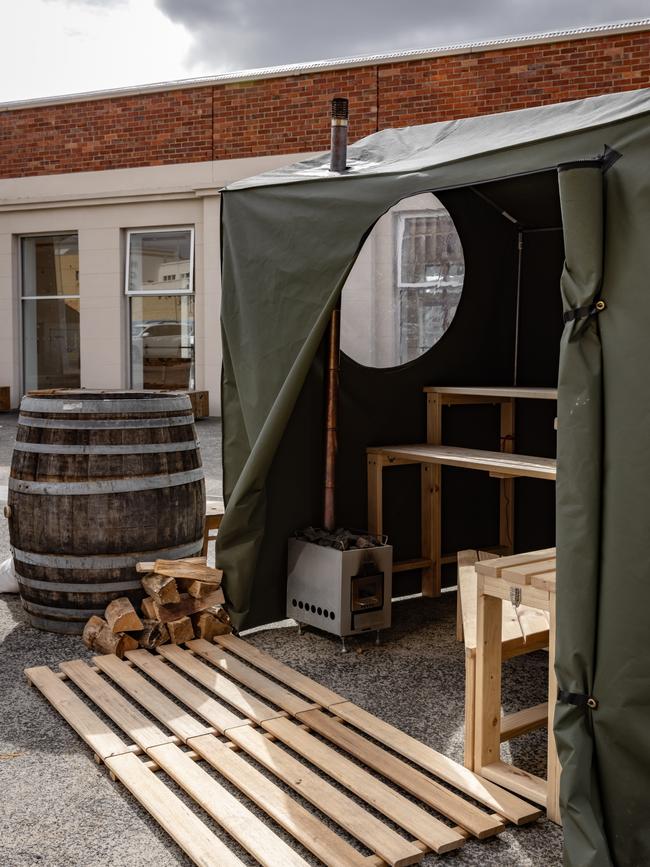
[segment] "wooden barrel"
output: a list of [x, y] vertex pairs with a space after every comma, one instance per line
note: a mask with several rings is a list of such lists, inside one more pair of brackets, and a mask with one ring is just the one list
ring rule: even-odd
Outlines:
[[104, 392], [75, 390], [29, 395], [22, 399], [9, 481], [8, 508], [10, 539], [21, 597], [32, 626], [49, 631], [80, 635], [86, 620], [93, 614], [102, 615], [109, 601], [123, 595], [137, 602], [143, 595], [135, 566], [138, 561], [195, 556], [201, 552], [205, 511], [204, 476], [189, 397], [175, 392]]

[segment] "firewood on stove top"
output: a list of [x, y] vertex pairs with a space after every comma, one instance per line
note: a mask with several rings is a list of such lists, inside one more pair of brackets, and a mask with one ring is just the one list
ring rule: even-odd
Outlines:
[[166, 604], [180, 602], [180, 597], [176, 581], [173, 577], [156, 575], [155, 573], [151, 573], [142, 578], [142, 585], [147, 595], [160, 604]]
[[111, 601], [106, 608], [104, 616], [108, 626], [113, 633], [118, 633], [136, 631], [141, 631], [143, 627], [142, 621], [137, 614], [130, 600], [126, 597], [121, 597]]
[[[154, 572], [155, 563], [158, 561], [143, 561], [136, 564], [136, 571], [140, 573]], [[166, 563], [171, 562], [182, 562], [197, 565], [206, 565], [208, 559], [204, 556], [198, 556], [200, 557], [185, 558], [181, 561], [161, 561]]]
[[149, 650], [153, 650], [157, 647], [169, 641], [170, 638], [168, 628], [165, 624], [161, 623], [156, 620], [150, 620], [148, 619], [143, 622], [143, 629], [138, 638], [140, 647]]
[[163, 623], [167, 623], [209, 608], [212, 606], [220, 604], [223, 599], [223, 594], [220, 587], [204, 599], [197, 599], [183, 593], [179, 602], [167, 605], [160, 605], [151, 598], [143, 600], [142, 607], [147, 619], [153, 619]]
[[192, 623], [189, 617], [185, 616], [166, 624], [172, 644], [181, 644], [194, 638], [194, 631]]

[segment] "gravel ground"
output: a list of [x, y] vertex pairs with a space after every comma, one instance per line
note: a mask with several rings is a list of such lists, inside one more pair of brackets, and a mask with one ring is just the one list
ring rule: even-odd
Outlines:
[[[190, 864], [184, 854], [119, 784], [111, 782], [104, 769], [95, 764], [87, 747], [40, 695], [26, 684], [22, 669], [37, 665], [55, 666], [62, 660], [90, 657], [78, 639], [37, 632], [26, 624], [18, 597], [0, 594], [0, 863], [4, 867], [162, 867]], [[454, 595], [446, 595], [440, 600], [411, 599], [394, 604], [394, 626], [384, 634], [383, 645], [377, 648], [371, 640], [357, 639], [350, 643], [352, 652], [342, 656], [338, 640], [311, 630], [298, 638], [295, 628], [281, 623], [250, 633], [247, 640], [455, 759], [462, 760], [464, 670], [463, 649], [454, 638]], [[443, 856], [450, 867], [558, 867], [561, 863], [561, 830], [544, 819], [528, 827], [510, 828], [496, 840], [468, 842], [460, 851]], [[504, 689], [509, 711], [544, 700], [546, 659], [542, 652], [508, 662], [504, 668]], [[210, 497], [220, 498], [220, 428], [217, 419], [198, 422]], [[504, 748], [504, 755], [532, 773], [543, 773], [545, 750], [541, 732], [521, 737]], [[0, 415], [0, 503], [7, 477], [16, 422], [15, 414]], [[0, 522], [0, 561], [9, 555], [6, 522]], [[230, 844], [246, 864], [255, 863], [234, 844]], [[440, 860], [431, 854], [422, 863], [429, 867]], [[303, 852], [309, 864], [314, 858]], [[203, 813], [202, 818], [216, 830]]]

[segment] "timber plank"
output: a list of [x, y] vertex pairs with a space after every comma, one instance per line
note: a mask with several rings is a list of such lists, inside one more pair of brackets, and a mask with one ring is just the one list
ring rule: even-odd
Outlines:
[[216, 637], [216, 642], [222, 647], [234, 653], [248, 662], [325, 708], [333, 704], [346, 701], [344, 697], [340, 696], [308, 677], [301, 674], [245, 641], [230, 634]]
[[311, 704], [270, 679], [263, 674], [246, 665], [220, 647], [205, 640], [198, 639], [188, 642], [186, 646], [195, 653], [213, 664], [227, 674], [272, 703], [291, 714], [295, 715], [304, 711], [317, 708], [316, 704]]
[[383, 814], [411, 833], [439, 854], [462, 846], [465, 841], [463, 837], [405, 797], [332, 748], [304, 730], [294, 722], [285, 718], [265, 721], [262, 727], [269, 732], [322, 771], [353, 792]]
[[228, 737], [237, 744], [247, 753], [352, 835], [393, 867], [402, 867], [419, 862], [424, 852], [391, 829], [305, 765], [250, 727], [241, 726], [228, 731]]
[[365, 856], [359, 852], [300, 804], [289, 796], [254, 767], [216, 738], [209, 734], [192, 738], [192, 749], [239, 789], [304, 846], [329, 867], [363, 867], [367, 864]]
[[25, 674], [29, 682], [36, 687], [102, 761], [111, 756], [130, 752], [129, 747], [104, 723], [102, 719], [81, 700], [55, 673], [45, 666], [26, 669]]
[[218, 731], [223, 732], [234, 727], [249, 724], [248, 720], [242, 719], [234, 714], [183, 677], [172, 667], [168, 665], [160, 658], [144, 650], [129, 651], [128, 659], [169, 692], [197, 713]]
[[263, 867], [307, 867], [307, 862], [275, 833], [228, 791], [213, 777], [200, 767], [178, 747], [171, 743], [149, 749], [148, 754], [164, 772], [186, 791], [188, 795], [250, 853]]
[[244, 867], [243, 862], [231, 852], [223, 842], [150, 770], [135, 756], [127, 754], [106, 758], [106, 765], [115, 776], [176, 842], [198, 867]]
[[556, 556], [556, 549], [552, 547], [531, 552], [521, 553], [480, 562], [476, 567], [476, 571], [480, 574], [491, 577], [500, 578], [502, 570], [544, 561]]
[[299, 714], [299, 720], [361, 761], [452, 820], [478, 838], [484, 838], [504, 831], [504, 824], [454, 793], [429, 778], [419, 771], [341, 723], [338, 719], [328, 716], [320, 710], [310, 710]]
[[[60, 669], [110, 718], [144, 750], [163, 743], [173, 742], [174, 738], [165, 733], [139, 711], [126, 699], [109, 684], [105, 681], [81, 659], [60, 663]], [[145, 653], [148, 651], [135, 651]]]
[[270, 719], [287, 716], [285, 712], [276, 710], [242, 689], [222, 674], [199, 660], [189, 652], [179, 647], [171, 645], [163, 645], [156, 649], [159, 654], [206, 687], [246, 716], [258, 724]]
[[486, 780], [430, 747], [350, 702], [344, 702], [332, 706], [331, 711], [354, 726], [430, 772], [475, 800], [483, 804], [516, 824], [521, 824], [535, 820], [540, 816], [540, 811], [533, 808], [526, 802]]

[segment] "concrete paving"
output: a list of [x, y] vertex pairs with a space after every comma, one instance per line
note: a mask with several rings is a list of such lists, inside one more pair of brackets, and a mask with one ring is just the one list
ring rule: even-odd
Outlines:
[[[111, 782], [104, 769], [93, 762], [90, 751], [40, 694], [27, 685], [22, 669], [37, 665], [57, 666], [60, 661], [91, 656], [78, 639], [39, 632], [27, 626], [17, 595], [0, 594], [0, 866], [5, 867], [168, 867], [190, 863], [174, 843], [119, 784]], [[379, 648], [366, 638], [353, 640], [349, 654], [342, 656], [337, 639], [311, 630], [300, 638], [287, 622], [255, 631], [246, 637], [256, 645], [457, 760], [462, 761], [464, 669], [463, 647], [454, 638], [455, 601], [451, 593], [439, 600], [411, 599], [394, 605], [394, 623]], [[509, 829], [496, 840], [468, 842], [461, 850], [443, 857], [451, 867], [558, 867], [562, 862], [560, 829], [543, 819], [531, 826]], [[503, 671], [508, 712], [544, 700], [547, 657], [541, 652], [508, 662]], [[217, 419], [198, 423], [210, 496], [220, 498], [220, 427]], [[511, 754], [521, 766], [534, 773], [543, 773], [545, 751], [543, 735], [538, 732], [521, 738], [504, 748], [505, 758]], [[16, 420], [14, 416], [0, 414], [0, 485], [6, 484]], [[0, 561], [9, 553], [6, 521], [0, 521]], [[228, 842], [247, 866], [255, 862], [234, 843]], [[431, 854], [422, 861], [426, 867], [443, 862]], [[222, 839], [228, 839], [203, 813], [202, 818]], [[310, 865], [316, 862], [307, 852], [301, 852]]]

